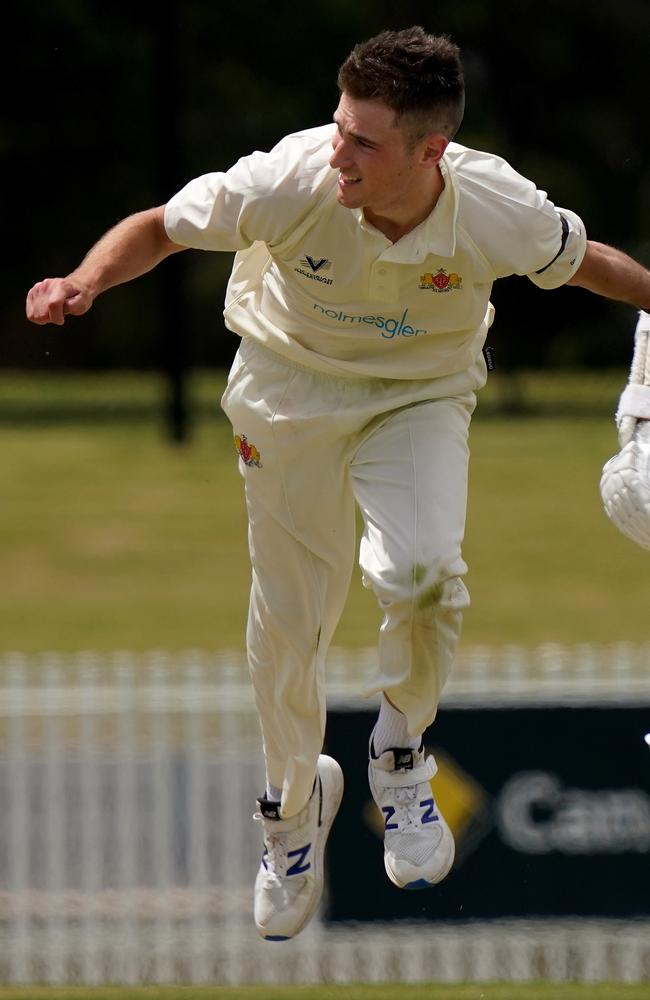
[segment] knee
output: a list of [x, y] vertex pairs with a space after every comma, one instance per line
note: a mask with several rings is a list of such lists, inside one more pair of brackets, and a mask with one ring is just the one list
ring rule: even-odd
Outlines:
[[417, 607], [423, 611], [427, 610], [458, 611], [468, 607], [470, 603], [469, 593], [462, 579], [458, 576], [445, 578], [417, 594]]
[[369, 581], [382, 607], [398, 605], [408, 606], [424, 613], [434, 613], [440, 609], [459, 610], [469, 605], [469, 593], [461, 578], [466, 568], [461, 559], [451, 561], [433, 560], [426, 562], [420, 562], [401, 567], [394, 566]]

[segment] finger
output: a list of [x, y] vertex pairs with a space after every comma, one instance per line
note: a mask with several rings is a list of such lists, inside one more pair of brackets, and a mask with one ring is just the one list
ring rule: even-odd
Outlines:
[[39, 282], [30, 289], [27, 295], [26, 306], [26, 312], [27, 316], [32, 322], [39, 323], [43, 321], [41, 302], [41, 287], [42, 283]]
[[43, 318], [44, 323], [52, 323], [56, 325], [62, 325], [64, 321], [64, 311], [65, 291], [60, 287], [46, 287], [41, 295], [40, 308], [40, 314]]
[[80, 315], [87, 311], [88, 307], [85, 296], [80, 291], [69, 296], [64, 300], [63, 307], [63, 315]]
[[34, 323], [41, 324], [46, 321], [43, 314], [42, 299], [42, 292], [43, 282], [39, 282], [31, 288], [27, 294], [26, 307], [27, 318]]
[[50, 300], [48, 311], [48, 317], [46, 322], [50, 322], [56, 325], [63, 325], [65, 320], [64, 313], [64, 309], [65, 299], [59, 298], [60, 299]]
[[48, 323], [53, 323], [57, 325], [62, 325], [64, 321], [64, 303], [66, 295], [65, 290], [59, 286], [53, 284], [48, 278], [43, 281], [39, 282], [28, 292], [26, 310], [28, 319], [39, 325], [44, 325]]

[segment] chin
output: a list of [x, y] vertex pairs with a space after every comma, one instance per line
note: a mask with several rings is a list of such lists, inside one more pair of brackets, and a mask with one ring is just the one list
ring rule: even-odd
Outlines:
[[339, 192], [337, 195], [337, 200], [338, 204], [344, 207], [349, 209], [358, 207], [357, 205], [352, 203], [351, 199], [347, 198], [343, 194]]
[[350, 208], [359, 208], [363, 207], [364, 201], [363, 197], [355, 192], [341, 190], [340, 187], [337, 193], [337, 200], [343, 207]]

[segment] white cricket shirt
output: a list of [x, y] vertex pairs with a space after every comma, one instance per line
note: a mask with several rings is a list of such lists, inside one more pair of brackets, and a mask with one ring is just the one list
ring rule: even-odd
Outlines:
[[181, 245], [206, 250], [237, 251], [223, 311], [227, 327], [237, 334], [257, 338], [271, 350], [303, 366], [338, 375], [409, 379], [441, 377], [465, 370], [478, 360], [494, 312], [489, 300], [493, 280], [512, 274], [528, 275], [536, 284], [549, 289], [567, 282], [582, 261], [587, 239], [582, 221], [569, 210], [556, 208], [546, 195], [497, 156], [450, 143], [440, 164], [446, 186], [430, 216], [395, 244], [364, 220], [363, 211], [345, 208], [336, 201], [338, 171], [329, 167], [334, 124], [288, 135], [268, 153], [256, 152], [239, 160], [229, 171], [206, 174], [187, 184], [165, 207], [165, 226], [170, 239]]

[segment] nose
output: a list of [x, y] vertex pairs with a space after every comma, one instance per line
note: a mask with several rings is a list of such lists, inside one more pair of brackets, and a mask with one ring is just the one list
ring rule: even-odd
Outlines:
[[332, 140], [333, 152], [329, 162], [331, 167], [337, 169], [351, 165], [352, 161], [348, 150], [349, 148], [340, 134], [336, 133]]

